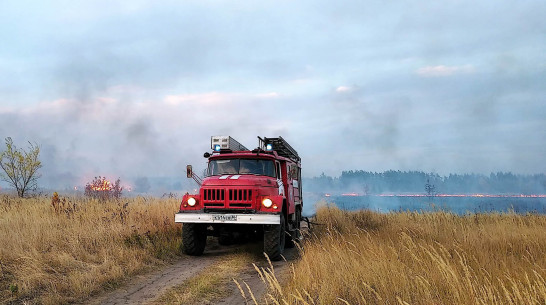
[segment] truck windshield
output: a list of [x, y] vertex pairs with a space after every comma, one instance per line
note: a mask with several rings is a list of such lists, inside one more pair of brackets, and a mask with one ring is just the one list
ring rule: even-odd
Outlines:
[[209, 169], [208, 167], [209, 176], [220, 175], [246, 174], [255, 175], [262, 175], [266, 176], [275, 177], [274, 164], [272, 160], [254, 159], [221, 159], [219, 160], [211, 160], [209, 163]]

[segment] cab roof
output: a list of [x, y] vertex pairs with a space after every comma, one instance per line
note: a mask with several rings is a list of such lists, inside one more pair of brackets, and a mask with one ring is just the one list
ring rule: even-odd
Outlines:
[[219, 153], [215, 153], [210, 156], [209, 160], [219, 159], [236, 158], [252, 158], [259, 159], [278, 160], [296, 163], [298, 163], [293, 160], [280, 156], [274, 151], [270, 152], [260, 151], [228, 151], [226, 150]]

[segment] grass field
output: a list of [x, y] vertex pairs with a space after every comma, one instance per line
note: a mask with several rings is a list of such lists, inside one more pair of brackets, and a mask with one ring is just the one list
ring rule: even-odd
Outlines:
[[290, 283], [280, 283], [265, 269], [270, 289], [269, 304], [546, 304], [546, 215], [484, 214], [460, 216], [442, 212], [428, 213], [402, 213], [380, 214], [368, 211], [346, 212], [330, 207], [323, 207], [317, 210], [316, 222], [323, 224], [315, 227], [314, 236], [304, 243], [300, 260], [293, 265]]
[[[279, 281], [272, 268], [258, 268], [261, 277], [270, 287], [267, 304], [546, 304], [546, 215], [482, 214], [459, 216], [443, 212], [427, 213], [399, 213], [381, 214], [368, 211], [345, 212], [333, 207], [321, 207], [317, 211], [313, 233], [302, 245], [301, 256], [290, 268], [291, 272], [286, 281]], [[62, 197], [56, 209], [51, 204], [51, 198], [18, 199], [10, 196], [0, 196], [0, 303], [26, 303], [55, 304], [82, 301], [102, 291], [118, 287], [125, 279], [171, 261], [179, 255], [180, 227], [173, 222], [173, 214], [178, 208], [178, 199], [126, 198], [120, 201], [101, 202], [83, 198]], [[229, 278], [239, 271], [243, 263], [260, 257], [235, 253], [224, 258], [230, 260], [227, 269], [212, 265], [214, 277], [197, 274], [186, 290], [176, 289], [158, 302], [179, 303], [195, 302], [202, 293], [215, 293], [213, 300], [229, 293], [222, 290]]]
[[0, 203], [0, 303], [16, 302], [23, 303], [57, 304], [81, 300], [103, 290], [117, 287], [122, 280], [133, 274], [144, 272], [150, 268], [169, 261], [179, 253], [180, 237], [180, 225], [174, 224], [173, 213], [178, 210], [179, 199], [124, 198], [119, 201], [101, 202], [85, 198], [61, 197], [56, 209], [51, 204], [51, 198], [18, 199], [7, 195], [1, 195]]

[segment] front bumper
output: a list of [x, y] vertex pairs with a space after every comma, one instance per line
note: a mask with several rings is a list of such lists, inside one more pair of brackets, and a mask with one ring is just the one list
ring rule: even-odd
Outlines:
[[234, 213], [226, 214], [204, 213], [175, 213], [175, 223], [221, 223], [244, 224], [280, 224], [280, 214], [240, 214]]

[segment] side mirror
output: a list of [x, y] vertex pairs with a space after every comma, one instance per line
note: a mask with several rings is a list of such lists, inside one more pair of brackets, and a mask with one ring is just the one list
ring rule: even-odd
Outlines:
[[193, 176], [192, 166], [191, 165], [187, 165], [187, 178], [192, 178]]

